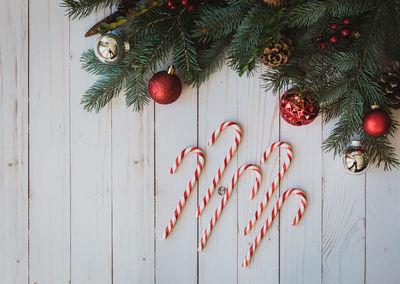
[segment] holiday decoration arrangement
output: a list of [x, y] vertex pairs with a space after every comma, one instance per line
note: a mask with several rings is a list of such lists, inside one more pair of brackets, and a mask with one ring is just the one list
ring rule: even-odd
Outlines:
[[[220, 203], [212, 216], [201, 238], [198, 249], [200, 252], [204, 249], [208, 239], [231, 195], [241, 175], [247, 171], [253, 172], [255, 176], [255, 182], [249, 196], [250, 201], [256, 195], [261, 183], [262, 178], [261, 171], [256, 165], [250, 164], [245, 164], [237, 169], [228, 186], [222, 196]], [[166, 239], [170, 233], [182, 211], [184, 205], [201, 173], [204, 166], [205, 158], [203, 152], [199, 149], [195, 147], [187, 147], [178, 155], [170, 171], [171, 175], [175, 172], [185, 156], [191, 153], [197, 154], [198, 158], [198, 163], [195, 172], [184, 191], [183, 195], [180, 199], [176, 208], [161, 238]], [[271, 225], [272, 221], [277, 215], [286, 199], [293, 194], [299, 196], [300, 204], [292, 224], [294, 227], [298, 223], [304, 212], [307, 203], [305, 195], [300, 189], [294, 188], [284, 192], [277, 202], [272, 211], [251, 245], [243, 261], [242, 266], [247, 267], [257, 247]], [[282, 142], [276, 142], [271, 145], [262, 155], [260, 162], [261, 165], [265, 163], [270, 155], [275, 149], [282, 148], [286, 151], [286, 159], [256, 211], [254, 215], [244, 230], [244, 236], [246, 236], [260, 216], [272, 195], [288, 168], [293, 157], [292, 148], [288, 143]], [[207, 146], [212, 146], [223, 130], [229, 127], [235, 129], [235, 140], [233, 144], [230, 148], [223, 164], [219, 167], [216, 175], [213, 179], [212, 184], [208, 189], [206, 194], [196, 212], [196, 217], [200, 217], [200, 215], [206, 206], [225, 169], [239, 146], [242, 135], [242, 131], [239, 125], [233, 122], [224, 122], [213, 132]]]
[[[276, 93], [287, 90], [280, 99], [280, 113], [283, 119], [292, 125], [301, 126], [310, 123], [320, 114], [325, 122], [335, 119], [337, 124], [323, 144], [325, 151], [333, 150], [335, 154], [343, 154], [353, 138], [358, 139], [368, 155], [370, 163], [383, 164], [385, 170], [400, 166], [400, 162], [389, 140], [395, 133], [398, 124], [392, 117], [391, 108], [400, 108], [400, 47], [400, 0], [179, 0], [153, 0], [149, 1], [127, 0], [63, 0], [62, 4], [71, 18], [83, 18], [99, 9], [112, 8], [116, 11], [92, 27], [85, 36], [99, 34], [95, 47], [82, 55], [82, 69], [102, 77], [84, 93], [82, 101], [85, 109], [98, 111], [120, 92], [124, 92], [127, 106], [139, 110], [152, 99], [159, 104], [170, 104], [177, 100], [182, 90], [182, 83], [194, 86], [200, 85], [225, 62], [240, 75], [250, 75], [261, 65], [269, 66], [262, 75], [267, 89], [271, 89]], [[174, 66], [157, 73], [159, 66], [170, 60]]]

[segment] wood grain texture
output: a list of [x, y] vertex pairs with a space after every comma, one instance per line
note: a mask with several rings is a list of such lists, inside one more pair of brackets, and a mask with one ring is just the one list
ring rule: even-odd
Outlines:
[[0, 277], [2, 283], [27, 283], [28, 277], [28, 4], [24, 1], [6, 1], [0, 10], [0, 35], [3, 40], [0, 43], [0, 180]]
[[84, 111], [80, 103], [82, 94], [96, 78], [81, 70], [80, 57], [82, 52], [94, 46], [95, 38], [84, 39], [85, 32], [97, 20], [109, 13], [105, 11], [80, 21], [72, 21], [70, 29], [73, 36], [70, 41], [71, 99], [70, 105], [71, 119], [71, 241], [71, 283], [112, 283], [112, 256], [113, 252], [112, 231], [112, 159], [111, 155], [112, 135], [111, 127], [112, 111], [112, 103], [108, 105], [97, 114]]
[[161, 240], [162, 235], [197, 165], [197, 155], [188, 155], [182, 162], [175, 174], [170, 175], [170, 169], [177, 155], [185, 148], [189, 146], [196, 146], [197, 142], [197, 90], [185, 87], [176, 103], [169, 105], [155, 105], [155, 151], [156, 201], [155, 205], [156, 225], [155, 241], [156, 245], [155, 258], [156, 264], [155, 279], [156, 283], [196, 283], [197, 275], [197, 222], [194, 214], [197, 202], [196, 197], [197, 188], [193, 189], [187, 200], [181, 213], [169, 237], [165, 240]]
[[[199, 89], [199, 146], [206, 151], [206, 166], [203, 171], [202, 178], [199, 183], [199, 189], [200, 199], [204, 196], [218, 170], [235, 139], [235, 134], [233, 130], [228, 128], [223, 131], [212, 146], [208, 148], [207, 143], [212, 134], [219, 125], [225, 121], [229, 121], [238, 122], [237, 109], [237, 77], [232, 75], [233, 71], [225, 67]], [[238, 267], [237, 262], [237, 188], [230, 198], [214, 228], [203, 251], [199, 253], [199, 283], [212, 283], [217, 278], [220, 283], [236, 283]], [[210, 219], [221, 200], [221, 196], [216, 192], [220, 186], [228, 187], [227, 186], [238, 167], [238, 157], [236, 153], [225, 170], [212, 196], [199, 219], [199, 240], [209, 223]], [[237, 148], [240, 152], [241, 143]]]
[[113, 220], [113, 283], [117, 284], [134, 283], [152, 283], [154, 279], [154, 172], [154, 107], [147, 107], [138, 114], [126, 108], [124, 97], [120, 96], [113, 104], [112, 123], [112, 156]]
[[70, 89], [69, 84], [69, 20], [63, 16], [63, 12], [56, 1], [41, 0], [30, 6], [30, 51], [30, 67], [29, 71], [30, 83], [30, 230], [30, 283], [67, 283], [70, 279], [70, 123], [69, 100]]
[[[324, 153], [322, 157], [323, 176], [322, 198], [322, 282], [328, 283], [364, 283], [365, 237], [365, 175], [355, 176], [345, 174], [339, 157], [334, 158], [332, 153]], [[323, 127], [323, 133], [324, 139], [328, 136], [333, 126], [333, 122]]]
[[[398, 204], [400, 203], [400, 189], [399, 184], [400, 178], [400, 174], [399, 170], [383, 173], [381, 169], [372, 168], [367, 172], [366, 179], [366, 197], [365, 201], [366, 211], [366, 256], [366, 283], [400, 283], [399, 269], [400, 267], [400, 248], [399, 239], [400, 235], [398, 218], [400, 211]], [[392, 140], [394, 146], [400, 150], [400, 139], [398, 135]], [[400, 110], [394, 111], [395, 117], [400, 117]]]
[[244, 133], [240, 150], [238, 153], [238, 164], [254, 163], [260, 167], [263, 176], [263, 180], [258, 193], [253, 200], [249, 200], [249, 187], [255, 178], [251, 174], [244, 176], [236, 189], [239, 198], [238, 211], [238, 279], [238, 283], [279, 283], [279, 223], [276, 219], [274, 224], [270, 229], [259, 246], [251, 262], [247, 268], [241, 267], [242, 262], [252, 242], [262, 226], [276, 201], [279, 194], [275, 193], [257, 222], [254, 227], [246, 237], [242, 236], [244, 228], [265, 195], [272, 181], [275, 177], [279, 169], [279, 151], [274, 152], [266, 164], [261, 166], [259, 163], [263, 152], [274, 142], [279, 140], [279, 118], [277, 98], [270, 93], [266, 93], [264, 88], [262, 88], [263, 82], [259, 77], [263, 70], [261, 69], [259, 73], [255, 73], [254, 77], [248, 78], [244, 76], [238, 80], [237, 93], [238, 91], [238, 120], [242, 126]]

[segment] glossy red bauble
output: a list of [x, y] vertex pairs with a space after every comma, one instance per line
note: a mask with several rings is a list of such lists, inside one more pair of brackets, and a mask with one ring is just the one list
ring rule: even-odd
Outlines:
[[310, 94], [306, 94], [301, 97], [295, 93], [291, 93], [292, 88], [282, 95], [280, 102], [280, 114], [283, 119], [290, 124], [295, 126], [299, 126], [306, 125], [310, 123], [318, 116], [319, 110], [319, 106], [312, 103]]
[[380, 137], [385, 135], [389, 132], [392, 122], [391, 118], [389, 116], [384, 110], [380, 109], [376, 106], [373, 106], [373, 109], [367, 112], [363, 119], [363, 126], [365, 133], [371, 136], [376, 137]]
[[348, 19], [344, 19], [343, 22], [344, 25], [349, 25], [350, 24], [350, 20]]
[[189, 5], [188, 10], [190, 11], [194, 11], [195, 10], [195, 6], [193, 5]]
[[181, 0], [182, 5], [187, 5], [188, 4], [188, 0]]
[[321, 44], [320, 42], [320, 49], [324, 50], [325, 48], [326, 50], [326, 44], [322, 42]]
[[171, 65], [167, 71], [162, 71], [157, 73], [149, 80], [148, 85], [148, 91], [152, 99], [156, 102], [160, 104], [170, 104], [177, 100], [181, 94], [182, 88], [182, 84], [178, 76], [174, 73], [174, 69]]
[[334, 22], [331, 26], [331, 29], [336, 30], [338, 27], [339, 26], [335, 23]]
[[174, 2], [172, 0], [168, 0], [170, 1], [167, 1], [167, 5], [170, 7], [174, 5]]

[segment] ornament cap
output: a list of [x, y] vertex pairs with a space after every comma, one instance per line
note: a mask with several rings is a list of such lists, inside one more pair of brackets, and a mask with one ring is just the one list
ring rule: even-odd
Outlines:
[[375, 104], [371, 106], [371, 109], [378, 109], [381, 107], [379, 105]]
[[173, 75], [175, 72], [175, 67], [172, 65], [168, 67], [167, 72], [169, 75]]
[[361, 147], [361, 142], [358, 140], [353, 140], [351, 143], [352, 146], [357, 147]]

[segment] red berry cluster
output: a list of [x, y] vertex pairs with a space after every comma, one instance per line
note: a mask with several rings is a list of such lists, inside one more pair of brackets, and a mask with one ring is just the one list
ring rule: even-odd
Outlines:
[[[330, 43], [334, 44], [338, 42], [340, 38], [340, 34], [343, 38], [345, 38], [349, 37], [350, 33], [348, 26], [350, 24], [350, 20], [346, 18], [346, 19], [343, 20], [343, 24], [341, 28], [339, 28], [339, 24], [335, 23], [331, 23], [330, 29], [334, 31], [329, 37], [329, 38]], [[326, 49], [327, 45], [326, 41], [328, 40], [328, 39], [324, 40], [322, 36], [320, 35], [316, 37], [315, 41], [319, 44], [319, 48], [322, 49]]]
[[187, 8], [189, 11], [193, 11], [195, 10], [195, 6], [192, 4], [191, 4], [189, 0], [182, 0], [178, 1], [168, 0], [167, 3], [167, 5], [171, 8], [169, 9], [175, 10], [177, 6], [177, 5], [182, 4], [183, 6], [187, 6]]

